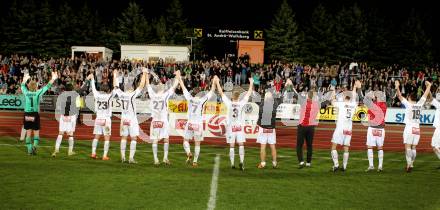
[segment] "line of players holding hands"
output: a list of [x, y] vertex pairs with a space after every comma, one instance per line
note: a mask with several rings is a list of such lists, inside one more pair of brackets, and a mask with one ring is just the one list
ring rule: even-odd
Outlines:
[[[179, 84], [183, 90], [183, 95], [188, 102], [187, 121], [184, 130], [183, 146], [187, 157], [187, 163], [197, 168], [200, 151], [200, 145], [203, 140], [203, 108], [205, 104], [214, 94], [215, 88], [218, 91], [227, 110], [226, 123], [226, 140], [230, 147], [229, 155], [232, 168], [235, 168], [235, 143], [239, 146], [239, 169], [244, 171], [244, 144], [246, 140], [243, 128], [245, 116], [243, 109], [253, 92], [253, 81], [251, 77], [249, 89], [240, 100], [240, 93], [235, 91], [232, 94], [232, 100], [227, 97], [219, 83], [218, 77], [214, 77], [210, 91], [203, 96], [197, 91], [188, 92], [178, 71], [171, 87], [166, 91], [163, 84], [159, 84], [157, 90], [152, 89], [147, 68], [143, 68], [141, 79], [136, 89], [132, 88], [124, 92], [118, 86], [117, 82], [118, 71], [114, 72], [114, 89], [96, 91], [93, 73], [88, 76], [95, 101], [94, 103], [96, 115], [94, 126], [91, 158], [98, 159], [96, 151], [100, 137], [104, 136], [104, 148], [102, 160], [109, 160], [108, 154], [110, 143], [112, 110], [111, 109], [111, 99], [116, 96], [122, 101], [122, 107], [120, 133], [121, 138], [120, 149], [122, 162], [127, 162], [125, 154], [128, 136], [130, 140], [129, 155], [128, 163], [136, 163], [134, 158], [139, 130], [135, 100], [146, 86], [150, 99], [150, 106], [152, 117], [150, 128], [150, 138], [152, 145], [154, 165], [159, 166], [160, 162], [157, 153], [159, 141], [163, 141], [164, 153], [162, 162], [167, 165], [171, 164], [168, 158], [169, 140], [169, 132], [168, 101]], [[352, 119], [357, 105], [358, 91], [361, 87], [360, 81], [356, 81], [353, 86], [353, 90], [337, 95], [333, 86], [327, 98], [338, 111], [335, 130], [332, 138], [331, 155], [333, 162], [332, 171], [346, 171], [349, 157], [349, 150], [352, 133]], [[369, 164], [367, 171], [374, 171], [373, 148], [377, 146], [378, 154], [378, 172], [383, 171], [383, 146], [385, 135], [385, 118], [387, 107], [384, 93], [380, 91], [371, 91], [364, 96], [370, 99], [365, 101], [368, 108], [369, 124], [367, 135], [367, 153]], [[403, 135], [403, 141], [405, 145], [406, 171], [411, 173], [416, 156], [416, 147], [420, 138], [419, 120], [422, 108], [430, 92], [431, 83], [425, 81], [426, 89], [420, 100], [416, 102], [416, 93], [410, 93], [407, 98], [401, 97], [399, 81], [395, 81], [397, 96], [405, 107], [405, 127]], [[26, 131], [26, 142], [28, 154], [35, 155], [39, 141], [40, 120], [39, 115], [39, 99], [51, 86], [58, 77], [57, 73], [53, 72], [51, 81], [41, 89], [37, 90], [35, 81], [29, 81], [29, 75], [25, 75], [22, 83], [22, 87], [25, 98], [24, 128]], [[274, 99], [275, 95], [272, 91], [265, 91], [264, 98], [260, 104], [260, 114], [258, 122], [259, 130], [257, 142], [261, 144], [261, 162], [257, 168], [266, 168], [265, 148], [268, 143], [272, 151], [272, 163], [274, 169], [278, 167], [276, 156], [276, 135], [274, 115], [276, 109], [272, 109], [272, 119], [262, 120], [263, 101]], [[73, 148], [73, 134], [75, 130], [77, 114], [66, 109], [59, 117], [59, 133], [52, 156], [57, 157], [64, 133], [69, 136], [68, 140], [69, 144], [68, 155], [74, 155]], [[434, 98], [431, 103], [437, 109], [434, 122], [435, 130], [432, 140], [432, 148], [440, 160], [440, 102]], [[338, 144], [343, 147], [343, 163], [340, 167], [337, 149]], [[63, 107], [70, 107], [73, 98], [69, 96]], [[193, 139], [195, 144], [193, 157], [189, 143]], [[293, 86], [289, 79], [285, 86]], [[31, 137], [32, 131], [34, 136], [32, 145]], [[274, 103], [274, 108], [279, 104]]]

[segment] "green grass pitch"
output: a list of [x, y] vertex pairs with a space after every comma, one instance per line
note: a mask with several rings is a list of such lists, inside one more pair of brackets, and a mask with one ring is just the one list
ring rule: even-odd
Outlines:
[[[93, 160], [89, 158], [91, 141], [76, 141], [75, 150], [78, 154], [72, 157], [67, 157], [67, 149], [63, 147], [56, 158], [50, 157], [54, 142], [43, 139], [37, 156], [26, 156], [24, 143], [16, 143], [14, 138], [2, 137], [0, 141], [0, 209], [206, 209], [209, 198], [215, 157], [220, 154], [220, 165], [215, 209], [395, 209], [440, 209], [440, 170], [436, 169], [440, 163], [432, 153], [418, 154], [413, 173], [408, 174], [404, 173], [405, 159], [403, 153], [385, 153], [384, 173], [365, 173], [368, 163], [365, 152], [351, 152], [347, 172], [330, 173], [331, 163], [329, 151], [315, 151], [311, 168], [298, 169], [294, 149], [279, 149], [279, 169], [266, 168], [262, 170], [255, 168], [259, 161], [257, 148], [246, 148], [246, 168], [244, 172], [229, 167], [228, 148], [202, 146], [199, 168], [194, 169], [184, 163], [186, 158], [181, 145], [170, 145], [170, 154], [171, 166], [154, 167], [152, 161], [151, 144], [138, 144], [136, 156], [137, 165], [123, 164], [119, 162], [119, 142], [111, 142], [110, 153], [111, 161]], [[102, 155], [102, 141], [97, 154]], [[67, 141], [63, 140], [62, 147], [67, 145]], [[271, 160], [267, 161], [270, 167]], [[163, 148], [160, 144], [159, 151]]]

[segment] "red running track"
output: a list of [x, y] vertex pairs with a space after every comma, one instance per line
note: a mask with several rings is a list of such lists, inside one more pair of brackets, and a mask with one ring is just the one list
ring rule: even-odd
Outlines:
[[[22, 124], [23, 112], [8, 111], [4, 111], [0, 113], [0, 136], [6, 136], [19, 137]], [[384, 149], [388, 151], [404, 151], [403, 138], [403, 132], [404, 126], [401, 124], [388, 124], [385, 129], [386, 133]], [[330, 142], [335, 125], [335, 122], [321, 122], [315, 131], [314, 143], [314, 147], [320, 149], [326, 149], [330, 148]], [[55, 119], [53, 113], [41, 113], [41, 127], [40, 136], [46, 138], [55, 139], [58, 133], [58, 123]], [[296, 127], [279, 126], [276, 131], [277, 133], [277, 146], [282, 147], [294, 148], [296, 145]], [[351, 150], [365, 150], [367, 128], [359, 123], [353, 123], [353, 134], [351, 142]], [[421, 126], [421, 138], [418, 147], [418, 151], [426, 152], [431, 151], [431, 140], [434, 130], [433, 126]], [[81, 124], [76, 126], [75, 138], [82, 140], [87, 139], [91, 140], [93, 137], [93, 127]], [[119, 120], [114, 117], [112, 125], [112, 134], [114, 134], [111, 138], [112, 141], [117, 141], [120, 139], [119, 134]], [[224, 138], [205, 138], [204, 144], [209, 144], [222, 146], [226, 146], [226, 142]], [[140, 124], [141, 129], [147, 133], [149, 132], [149, 121]], [[171, 143], [181, 143], [183, 138], [174, 136], [170, 138]], [[258, 146], [254, 139], [247, 139], [247, 146]]]

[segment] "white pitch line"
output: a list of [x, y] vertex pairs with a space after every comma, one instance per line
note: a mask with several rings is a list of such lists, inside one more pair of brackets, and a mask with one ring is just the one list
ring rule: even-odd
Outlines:
[[215, 163], [213, 169], [213, 173], [211, 183], [210, 193], [210, 197], [207, 206], [208, 204], [208, 210], [214, 210], [216, 206], [217, 193], [218, 183], [219, 170], [220, 162], [220, 156], [218, 153], [215, 158]]

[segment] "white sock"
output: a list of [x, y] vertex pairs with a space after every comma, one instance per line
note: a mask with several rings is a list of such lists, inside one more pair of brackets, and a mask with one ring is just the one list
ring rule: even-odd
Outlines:
[[277, 161], [272, 161], [273, 166], [277, 166]]
[[331, 155], [334, 165], [334, 167], [339, 167], [338, 158], [338, 154], [337, 150], [333, 150], [331, 151]]
[[26, 137], [26, 131], [23, 126], [21, 130], [20, 140], [23, 141], [24, 141], [25, 137]]
[[158, 146], [157, 143], [153, 143], [152, 146], [153, 154], [154, 158], [154, 162], [158, 162], [159, 161], [157, 155], [158, 150]]
[[384, 154], [383, 150], [379, 150], [378, 153], [379, 164], [378, 168], [382, 169], [383, 165], [383, 160]]
[[235, 164], [234, 157], [235, 157], [235, 153], [234, 148], [230, 148], [229, 154], [231, 165], [231, 166]]
[[195, 146], [194, 150], [195, 152], [194, 158], [193, 162], [197, 162], [198, 160], [198, 159], [200, 152], [200, 146]]
[[440, 158], [440, 148], [434, 148], [434, 151], [438, 158], [439, 160]]
[[104, 150], [103, 157], [107, 157], [108, 151], [109, 151], [110, 141], [104, 141]]
[[245, 153], [244, 146], [239, 146], [239, 151], [240, 163], [244, 163], [244, 157]]
[[96, 150], [98, 143], [98, 139], [93, 139], [92, 144], [92, 154], [95, 155], [96, 154]]
[[417, 153], [416, 150], [417, 149], [412, 149], [412, 164], [413, 164], [416, 158]]
[[169, 143], [164, 143], [164, 158], [162, 159], [167, 160], [168, 160], [168, 153], [169, 147]]
[[127, 140], [121, 140], [120, 145], [120, 147], [121, 159], [125, 159], [125, 155]]
[[264, 161], [262, 161], [261, 164], [262, 167], [265, 167], [266, 166], [266, 162]]
[[349, 152], [344, 152], [343, 157], [343, 166], [345, 170], [347, 167], [349, 156]]
[[136, 150], [137, 141], [135, 140], [131, 140], [130, 145], [130, 150], [129, 157], [131, 161], [132, 159], [133, 161], [134, 157]]
[[183, 144], [184, 151], [185, 151], [188, 156], [191, 152], [190, 149], [190, 145], [188, 141], [184, 141]]
[[367, 155], [369, 163], [369, 167], [371, 168], [374, 167], [374, 158], [373, 149], [368, 149], [367, 151]]
[[62, 140], [63, 135], [58, 135], [56, 141], [55, 148], [55, 152], [59, 152], [59, 150]]
[[68, 152], [71, 152], [69, 153], [73, 152], [74, 141], [74, 137], [72, 136], [71, 135], [68, 139], [68, 146], [69, 144]]
[[411, 149], [406, 149], [406, 158], [407, 164], [409, 167], [412, 163], [412, 153]]

